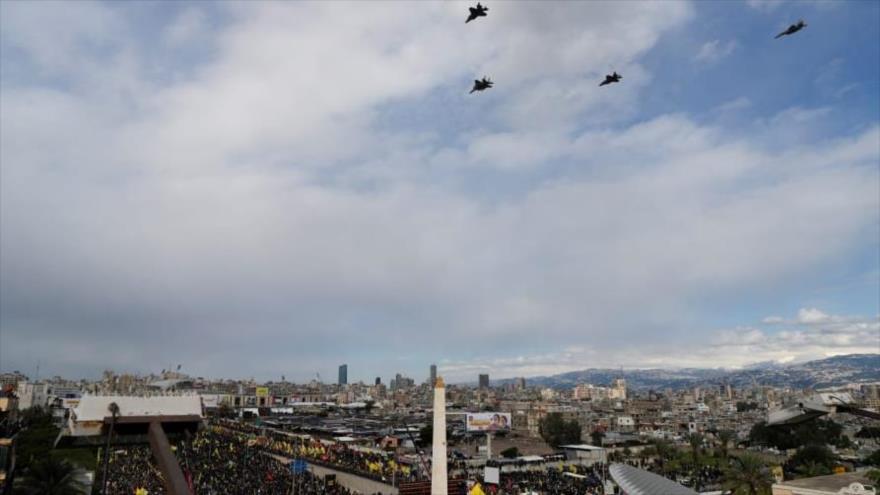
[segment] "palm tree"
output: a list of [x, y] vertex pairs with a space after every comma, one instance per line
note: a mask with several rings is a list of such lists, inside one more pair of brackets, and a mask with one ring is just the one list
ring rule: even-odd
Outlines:
[[728, 458], [728, 446], [731, 441], [735, 440], [736, 436], [734, 432], [729, 430], [722, 430], [717, 433], [718, 440], [720, 443], [720, 448], [723, 458], [726, 459]]
[[16, 485], [16, 493], [21, 493], [27, 495], [81, 495], [87, 493], [87, 486], [76, 478], [80, 470], [68, 462], [49, 456], [29, 466], [25, 472], [22, 481]]
[[693, 476], [695, 483], [695, 489], [699, 491], [700, 487], [699, 470], [699, 459], [700, 449], [703, 443], [703, 437], [698, 433], [691, 433], [687, 438], [689, 444], [692, 450], [693, 470]]
[[672, 458], [675, 454], [675, 448], [666, 441], [664, 440], [657, 440], [654, 445], [657, 452], [658, 457], [663, 460], [667, 460]]
[[756, 495], [761, 495], [769, 493], [773, 479], [763, 460], [757, 455], [749, 453], [736, 457], [730, 468], [725, 472], [724, 479], [724, 488], [731, 491], [733, 494]]
[[688, 435], [687, 439], [692, 451], [693, 460], [694, 468], [696, 469], [698, 464], [700, 449], [703, 443], [703, 437], [698, 433], [693, 433]]

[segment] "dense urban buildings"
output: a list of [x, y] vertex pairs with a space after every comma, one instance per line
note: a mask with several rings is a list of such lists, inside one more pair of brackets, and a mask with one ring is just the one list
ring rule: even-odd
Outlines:
[[[811, 417], [834, 449], [828, 469], [847, 471], [855, 481], [868, 479], [861, 459], [876, 457], [880, 445], [871, 414], [877, 415], [880, 355], [833, 358], [841, 372], [825, 364], [817, 365], [814, 380], [832, 380], [834, 385], [801, 387], [762, 385], [752, 372], [753, 383], [735, 387], [736, 375], [707, 378], [699, 382], [655, 389], [643, 385], [652, 375], [635, 371], [609, 371], [602, 382], [562, 386], [545, 377], [529, 387], [523, 377], [490, 382], [484, 373], [476, 385], [443, 384], [441, 379], [419, 384], [398, 372], [387, 389], [378, 378], [371, 383], [347, 383], [347, 366], [340, 366], [338, 383], [257, 382], [252, 380], [214, 380], [173, 371], [144, 375], [106, 371], [99, 380], [31, 379], [19, 372], [3, 375], [8, 391], [0, 402], [8, 426], [27, 411], [43, 410], [60, 431], [60, 448], [93, 449], [86, 438], [106, 436], [108, 403], [119, 405], [121, 421], [131, 425], [157, 414], [182, 421], [168, 427], [172, 432], [184, 425], [196, 434], [194, 444], [170, 433], [171, 446], [200, 460], [202, 444], [218, 445], [233, 453], [250, 443], [284, 459], [300, 452], [312, 467], [300, 480], [325, 486], [327, 473], [354, 470], [362, 481], [346, 481], [355, 491], [357, 483], [374, 483], [371, 493], [381, 493], [381, 487], [424, 486], [431, 472], [442, 473], [436, 459], [448, 456], [450, 487], [460, 475], [489, 486], [566, 486], [567, 480], [554, 475], [562, 461], [588, 493], [601, 493], [608, 480], [607, 463], [622, 462], [653, 471], [691, 489], [712, 490], [722, 487], [726, 468], [719, 465], [723, 451], [741, 456], [757, 451], [773, 460], [766, 469], [778, 470], [779, 488], [818, 485], [800, 473], [796, 454], [803, 448], [794, 437], [787, 452], [766, 440], [769, 420], [800, 414], [799, 403], [815, 410], [846, 405], [829, 419]], [[466, 416], [487, 412], [508, 422], [492, 438], [493, 460], [487, 459], [487, 435], [470, 428]], [[114, 466], [152, 462], [148, 445], [126, 447], [126, 432], [120, 429]], [[161, 482], [131, 466], [139, 477], [127, 478], [110, 470], [111, 486], [161, 486]], [[695, 439], [700, 440], [704, 465], [697, 474], [684, 462], [691, 456]], [[523, 475], [506, 459], [549, 471], [541, 475]], [[676, 459], [677, 470], [665, 469], [659, 450]], [[263, 483], [248, 473], [246, 484]], [[498, 484], [493, 466], [500, 466]], [[275, 473], [274, 464], [261, 467]], [[218, 480], [231, 475], [217, 472]], [[422, 453], [432, 452], [433, 462]], [[773, 380], [767, 373], [760, 380]]]

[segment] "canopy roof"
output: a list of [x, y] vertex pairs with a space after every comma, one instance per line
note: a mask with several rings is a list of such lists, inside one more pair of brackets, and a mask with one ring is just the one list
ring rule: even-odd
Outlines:
[[611, 465], [609, 470], [612, 477], [626, 494], [631, 495], [654, 495], [658, 494], [671, 495], [697, 495], [697, 492], [666, 478], [656, 474], [624, 464], [615, 463]]

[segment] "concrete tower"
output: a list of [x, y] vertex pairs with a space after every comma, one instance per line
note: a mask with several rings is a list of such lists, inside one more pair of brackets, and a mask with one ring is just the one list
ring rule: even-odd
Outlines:
[[437, 377], [434, 386], [433, 425], [432, 462], [431, 495], [447, 495], [448, 485], [447, 464], [446, 423], [445, 408], [446, 404], [445, 391], [445, 384], [442, 377]]

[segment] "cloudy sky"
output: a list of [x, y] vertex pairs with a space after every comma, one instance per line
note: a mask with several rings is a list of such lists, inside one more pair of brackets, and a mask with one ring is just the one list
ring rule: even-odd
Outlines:
[[[195, 376], [334, 379], [337, 364], [348, 363], [350, 380], [404, 373], [421, 381], [433, 361], [454, 382], [488, 371], [493, 377], [528, 376], [589, 367], [734, 366], [765, 360], [796, 361], [836, 354], [880, 351], [880, 2], [749, 1], [745, 2], [489, 2], [489, 17], [464, 25], [468, 4], [455, 2], [107, 3], [1, 1], [0, 140], [0, 369], [91, 377], [106, 368], [147, 373], [178, 364]], [[795, 36], [774, 40], [773, 36], [800, 17], [810, 25]], [[490, 91], [468, 95], [473, 80], [487, 74], [497, 83]], [[596, 86], [612, 69], [624, 75], [620, 85]]]

